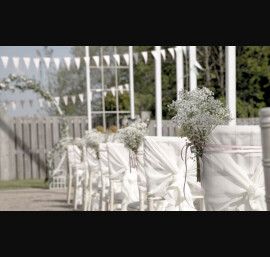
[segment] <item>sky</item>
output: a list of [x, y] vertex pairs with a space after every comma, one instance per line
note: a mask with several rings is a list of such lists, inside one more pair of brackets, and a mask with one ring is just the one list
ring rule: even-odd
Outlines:
[[[33, 62], [31, 60], [29, 71], [26, 70], [23, 60], [21, 58], [18, 71], [16, 71], [13, 64], [12, 57], [29, 57], [33, 58], [38, 57], [36, 50], [42, 51], [43, 46], [0, 46], [0, 56], [9, 56], [9, 62], [6, 70], [3, 65], [2, 60], [0, 60], [0, 81], [7, 76], [12, 73], [18, 73], [23, 74], [31, 78], [34, 76], [38, 79], [39, 77], [39, 73], [36, 69]], [[38, 105], [37, 98], [38, 100], [38, 96], [30, 91], [28, 91], [23, 93], [19, 92], [12, 93], [8, 92], [0, 92], [0, 109], [2, 105], [1, 103], [5, 101], [17, 101], [17, 107], [15, 112], [12, 108], [10, 103], [8, 106], [8, 116], [30, 116], [44, 114]], [[48, 46], [54, 50], [53, 57], [70, 57], [72, 56], [70, 52], [72, 46]], [[34, 103], [32, 109], [29, 105], [28, 100], [34, 99]], [[25, 100], [26, 102], [23, 109], [22, 107], [21, 109], [20, 100]]]

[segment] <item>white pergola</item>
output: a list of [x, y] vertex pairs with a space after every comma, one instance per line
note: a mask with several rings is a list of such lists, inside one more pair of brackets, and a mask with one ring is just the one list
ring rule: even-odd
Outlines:
[[[226, 103], [232, 114], [235, 119], [229, 125], [236, 125], [236, 46], [226, 46]], [[157, 132], [157, 136], [162, 136], [162, 74], [161, 51], [161, 46], [155, 46], [156, 55], [155, 62], [155, 76], [156, 84], [155, 88], [156, 106], [156, 116]], [[177, 87], [177, 92], [184, 88], [184, 71], [183, 50], [183, 46], [176, 46], [176, 65]], [[134, 120], [135, 118], [134, 93], [134, 76], [133, 53], [133, 46], [129, 46], [129, 64], [130, 86], [130, 107], [131, 119]], [[193, 90], [197, 88], [197, 79], [196, 64], [197, 60], [196, 51], [196, 46], [189, 46], [190, 90]], [[89, 124], [88, 129], [91, 130], [92, 128], [92, 116], [90, 96], [91, 87], [90, 78], [90, 65], [88, 61], [86, 64], [87, 92], [88, 123]], [[89, 46], [85, 46], [86, 58], [89, 59]]]

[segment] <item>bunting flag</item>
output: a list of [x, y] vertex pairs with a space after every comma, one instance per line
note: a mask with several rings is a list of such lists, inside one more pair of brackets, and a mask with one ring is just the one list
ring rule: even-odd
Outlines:
[[77, 68], [78, 71], [80, 68], [81, 59], [79, 58], [74, 58], [75, 63]]
[[51, 102], [49, 101], [47, 101], [47, 104], [50, 109], [51, 107]]
[[43, 106], [43, 98], [39, 98], [41, 99], [38, 99], [40, 108], [44, 107]]
[[116, 62], [119, 67], [120, 65], [120, 55], [119, 54], [115, 54], [113, 55]]
[[15, 112], [16, 108], [16, 102], [14, 101], [11, 102], [12, 108]]
[[103, 93], [105, 98], [106, 96], [107, 98], [107, 91], [105, 91]]
[[50, 67], [51, 58], [47, 57], [42, 58], [44, 59], [45, 65], [48, 70]]
[[64, 59], [67, 69], [70, 70], [71, 58], [69, 57], [65, 57]]
[[70, 97], [72, 98], [71, 99], [74, 105], [76, 102], [76, 96], [74, 95]]
[[164, 49], [161, 50], [161, 54], [162, 56], [164, 61], [166, 61], [166, 50]]
[[195, 63], [195, 67], [201, 70], [203, 70], [203, 69], [199, 62], [196, 60]]
[[21, 107], [24, 108], [25, 101], [23, 100], [21, 100], [20, 103], [21, 103]]
[[34, 63], [35, 66], [38, 72], [39, 69], [40, 63], [40, 58], [35, 58], [33, 59]]
[[146, 65], [148, 61], [148, 52], [143, 52], [141, 53], [144, 59]]
[[155, 60], [157, 59], [157, 52], [155, 51], [151, 51], [152, 54]]
[[173, 48], [169, 48], [168, 50], [171, 55], [174, 61], [175, 57], [175, 49]]
[[31, 108], [33, 105], [33, 100], [29, 100], [29, 104]]
[[129, 91], [129, 84], [126, 84], [124, 85], [127, 91]]
[[100, 65], [100, 57], [98, 56], [93, 56], [93, 58], [97, 67], [101, 66]]
[[123, 94], [124, 93], [123, 88], [123, 86], [121, 85], [119, 85], [118, 88], [121, 94]]
[[110, 66], [110, 56], [106, 55], [104, 55], [104, 58], [107, 64], [107, 66]]
[[82, 103], [84, 102], [84, 95], [83, 94], [79, 94], [79, 98]]
[[59, 70], [60, 64], [60, 58], [54, 58], [54, 62], [57, 70]]
[[129, 54], [124, 54], [123, 56], [128, 67], [129, 63]]
[[20, 58], [18, 57], [13, 57], [12, 60], [13, 58], [13, 63], [16, 70], [20, 67], [19, 66]]
[[91, 65], [90, 64], [90, 57], [84, 57], [84, 60], [87, 66]]
[[9, 57], [3, 56], [2, 55], [1, 59], [3, 63], [4, 68], [6, 69], [8, 65], [9, 59]]
[[23, 59], [27, 70], [29, 70], [30, 64], [31, 59], [28, 57], [24, 57]]
[[68, 105], [68, 96], [63, 96], [63, 100], [66, 106]]
[[137, 53], [132, 54], [134, 55], [134, 58], [137, 65], [139, 61], [139, 54]]
[[6, 102], [3, 102], [3, 106], [5, 110], [6, 112], [7, 110], [7, 106]]
[[115, 87], [112, 87], [111, 90], [112, 95], [115, 97], [115, 91], [116, 91]]
[[58, 106], [60, 103], [60, 97], [56, 97], [54, 98]]

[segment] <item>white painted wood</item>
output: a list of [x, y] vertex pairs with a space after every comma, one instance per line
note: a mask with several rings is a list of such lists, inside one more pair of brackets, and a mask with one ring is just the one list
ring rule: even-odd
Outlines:
[[236, 125], [236, 46], [226, 46], [226, 101], [227, 105], [230, 110], [234, 120], [230, 122], [230, 125]]
[[129, 65], [130, 85], [130, 103], [131, 119], [134, 120], [135, 118], [135, 109], [134, 92], [134, 70], [133, 53], [133, 46], [129, 46], [129, 54], [130, 58]]
[[[91, 99], [91, 88], [90, 71], [90, 63], [86, 62], [86, 73], [87, 91], [87, 102], [88, 120], [88, 130], [91, 131], [92, 129], [92, 116]], [[89, 46], [85, 46], [86, 58], [90, 58], [89, 50]]]
[[161, 52], [161, 46], [155, 46], [156, 55], [155, 62], [155, 71], [156, 89], [156, 113], [157, 131], [157, 136], [161, 137], [162, 135], [162, 79]]
[[177, 99], [179, 99], [178, 93], [179, 91], [184, 89], [184, 69], [183, 54], [183, 50], [182, 46], [176, 46], [176, 50], [175, 48], [176, 54], [176, 68], [177, 86]]
[[262, 137], [263, 157], [263, 162], [265, 179], [266, 197], [267, 210], [270, 211], [270, 108], [264, 108], [260, 110], [260, 117], [261, 133]]
[[197, 50], [196, 46], [189, 46], [189, 59], [190, 77], [190, 91], [197, 89], [197, 82], [196, 65], [197, 56], [196, 51]]

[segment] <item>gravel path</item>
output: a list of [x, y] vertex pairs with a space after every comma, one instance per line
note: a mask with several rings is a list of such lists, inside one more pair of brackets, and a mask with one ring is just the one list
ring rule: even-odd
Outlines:
[[72, 206], [68, 206], [66, 202], [66, 190], [51, 191], [46, 189], [24, 189], [20, 190], [12, 190], [0, 191], [0, 211], [71, 211], [73, 210]]

